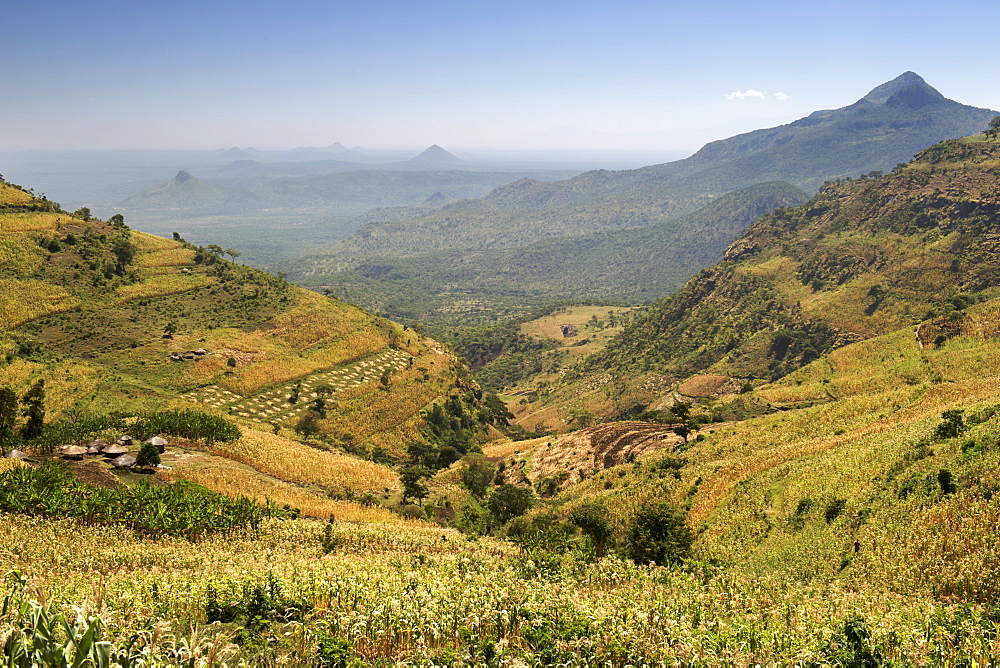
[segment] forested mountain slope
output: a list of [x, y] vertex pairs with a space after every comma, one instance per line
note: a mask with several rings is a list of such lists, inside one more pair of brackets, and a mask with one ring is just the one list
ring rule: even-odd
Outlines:
[[[950, 101], [910, 71], [876, 88], [855, 103], [839, 109], [819, 111], [787, 125], [752, 132], [710, 143], [688, 159], [634, 170], [589, 172], [564, 181], [544, 182], [527, 179], [501, 186], [482, 198], [451, 203], [430, 214], [371, 221], [348, 238], [312, 255], [275, 266], [299, 283], [332, 288], [337, 294], [362, 295], [364, 304], [391, 305], [394, 285], [382, 285], [366, 266], [389, 267], [391, 273], [426, 284], [422, 296], [452, 297], [456, 284], [472, 286], [452, 302], [479, 297], [488, 312], [497, 298], [546, 293], [546, 285], [561, 284], [547, 295], [554, 300], [579, 287], [580, 280], [566, 282], [564, 276], [587, 277], [588, 295], [630, 302], [657, 296], [653, 289], [643, 293], [612, 275], [605, 278], [593, 268], [615, 263], [625, 245], [648, 241], [649, 234], [631, 234], [639, 228], [674, 229], [669, 245], [687, 248], [698, 244], [705, 235], [705, 227], [687, 229], [683, 216], [706, 206], [724, 194], [766, 182], [783, 181], [812, 193], [825, 181], [892, 169], [924, 148], [942, 140], [981, 132], [996, 113]], [[671, 274], [673, 280], [698, 265], [667, 256], [653, 269]], [[718, 216], [719, 237], [741, 218]], [[460, 282], [448, 273], [434, 276], [443, 260], [463, 276]], [[715, 247], [708, 243], [699, 255], [709, 262], [716, 260]], [[559, 272], [535, 269], [535, 263], [559, 265]], [[418, 310], [411, 304], [396, 310], [412, 317]], [[464, 263], [476, 267], [469, 276]]]
[[951, 140], [922, 151], [914, 161], [886, 176], [828, 184], [809, 203], [764, 216], [730, 247], [723, 262], [699, 273], [682, 289], [629, 328], [611, 348], [602, 361], [683, 375], [706, 370], [740, 376], [776, 378], [837, 346], [959, 311], [970, 303], [993, 296], [1000, 279], [998, 212], [1000, 208], [1000, 145], [981, 136]]

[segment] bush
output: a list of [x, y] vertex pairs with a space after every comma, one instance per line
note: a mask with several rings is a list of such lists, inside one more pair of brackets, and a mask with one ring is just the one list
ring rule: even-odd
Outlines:
[[580, 528], [594, 543], [596, 556], [599, 560], [604, 554], [606, 542], [612, 535], [611, 515], [604, 503], [597, 501], [582, 504], [576, 507], [570, 512], [569, 521]]
[[964, 433], [967, 428], [964, 421], [962, 410], [948, 410], [941, 413], [942, 423], [937, 426], [935, 436], [939, 439], [946, 439], [956, 437]]
[[136, 466], [143, 467], [157, 467], [160, 463], [159, 449], [151, 443], [144, 443], [137, 454], [136, 461]]
[[465, 457], [461, 471], [462, 484], [473, 494], [479, 498], [483, 498], [489, 486], [496, 476], [497, 467], [480, 455], [471, 455]]
[[679, 563], [690, 555], [693, 538], [680, 513], [668, 503], [643, 506], [631, 520], [628, 525], [623, 539], [624, 553], [637, 564], [653, 563], [660, 565]]
[[508, 484], [504, 484], [491, 495], [488, 504], [488, 508], [498, 522], [504, 524], [514, 518], [524, 514], [533, 505], [534, 495], [531, 489]]
[[827, 523], [833, 522], [843, 511], [846, 505], [846, 500], [838, 498], [830, 501], [824, 509], [824, 517]]

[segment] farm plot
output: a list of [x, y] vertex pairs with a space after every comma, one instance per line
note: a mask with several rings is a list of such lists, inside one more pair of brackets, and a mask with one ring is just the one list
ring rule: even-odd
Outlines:
[[408, 353], [399, 350], [389, 349], [374, 357], [345, 367], [318, 372], [299, 380], [272, 387], [266, 391], [250, 396], [243, 397], [214, 385], [201, 388], [184, 394], [181, 398], [226, 409], [232, 414], [259, 422], [279, 422], [300, 416], [320, 394], [320, 390], [325, 389], [332, 394], [380, 379], [385, 372], [400, 371], [409, 366], [411, 357]]

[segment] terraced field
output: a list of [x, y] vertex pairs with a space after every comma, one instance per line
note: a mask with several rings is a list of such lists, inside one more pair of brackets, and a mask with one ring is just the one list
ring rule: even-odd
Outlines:
[[[300, 416], [320, 394], [316, 390], [324, 385], [332, 389], [333, 394], [370, 382], [379, 380], [386, 371], [401, 371], [411, 364], [411, 356], [402, 350], [388, 349], [380, 354], [348, 365], [320, 371], [295, 381], [273, 386], [263, 392], [248, 396], [241, 396], [215, 385], [209, 385], [181, 395], [183, 399], [212, 406], [226, 410], [232, 414], [259, 422], [278, 423]], [[290, 404], [298, 389], [298, 401]]]

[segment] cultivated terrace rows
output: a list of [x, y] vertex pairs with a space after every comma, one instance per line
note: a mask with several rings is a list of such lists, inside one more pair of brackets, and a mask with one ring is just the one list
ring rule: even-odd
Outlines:
[[[227, 410], [231, 414], [261, 422], [282, 421], [300, 416], [319, 395], [316, 388], [325, 385], [332, 389], [333, 394], [362, 384], [379, 380], [385, 372], [400, 371], [411, 365], [412, 356], [402, 350], [388, 349], [379, 355], [344, 366], [317, 372], [299, 380], [272, 387], [266, 391], [249, 396], [242, 396], [215, 385], [206, 386], [183, 394], [181, 398]], [[290, 403], [297, 396], [297, 401]]]

